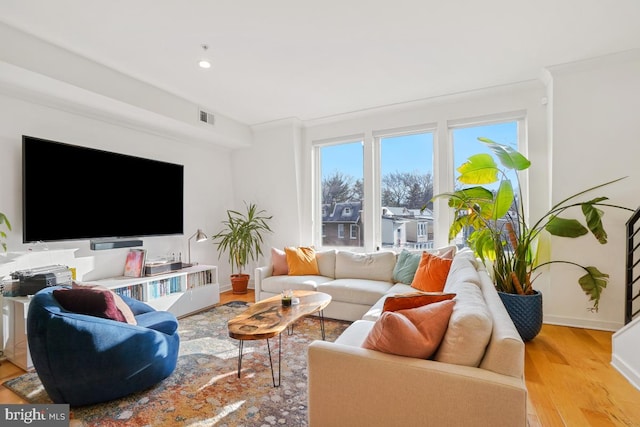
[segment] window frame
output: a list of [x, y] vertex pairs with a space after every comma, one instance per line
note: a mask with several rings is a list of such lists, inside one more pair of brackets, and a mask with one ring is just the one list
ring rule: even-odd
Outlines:
[[[517, 122], [518, 149], [527, 157], [527, 124], [529, 119], [527, 110], [522, 109], [493, 114], [468, 116], [464, 118], [449, 119], [445, 117], [436, 122], [383, 129], [372, 129], [362, 126], [363, 132], [348, 134], [341, 136], [331, 136], [333, 128], [323, 126], [322, 131], [315, 130], [307, 135], [311, 156], [312, 173], [308, 175], [312, 189], [311, 196], [311, 236], [316, 247], [323, 247], [322, 230], [321, 160], [320, 151], [323, 146], [357, 142], [363, 143], [363, 178], [362, 229], [364, 240], [362, 247], [348, 247], [356, 251], [371, 252], [381, 249], [381, 223], [382, 219], [381, 194], [381, 142], [383, 138], [429, 132], [433, 132], [433, 192], [437, 194], [453, 190], [455, 186], [455, 168], [460, 165], [453, 165], [453, 128], [481, 126], [513, 121]], [[433, 210], [433, 247], [447, 246], [449, 225], [453, 218], [453, 211], [440, 199], [435, 199]], [[527, 173], [524, 173], [521, 181], [525, 210], [528, 214], [530, 196], [528, 192], [529, 186]], [[312, 136], [319, 134], [324, 136], [316, 139]], [[334, 129], [338, 130], [342, 127], [337, 125]], [[429, 227], [426, 232], [429, 236]], [[333, 246], [324, 246], [328, 249]]]

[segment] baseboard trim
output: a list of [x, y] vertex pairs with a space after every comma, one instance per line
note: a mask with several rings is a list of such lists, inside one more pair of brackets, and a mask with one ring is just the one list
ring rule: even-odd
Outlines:
[[598, 330], [611, 331], [615, 332], [624, 326], [623, 323], [606, 321], [595, 321], [584, 319], [580, 319], [557, 316], [553, 316], [545, 315], [542, 323], [554, 325]]
[[636, 389], [640, 390], [640, 374], [637, 372], [625, 362], [614, 354], [612, 357], [611, 365], [626, 379], [628, 380], [630, 384], [634, 386]]

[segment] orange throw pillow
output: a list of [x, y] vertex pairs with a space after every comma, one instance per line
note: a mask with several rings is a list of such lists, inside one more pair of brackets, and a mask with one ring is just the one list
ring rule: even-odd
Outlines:
[[286, 247], [285, 249], [287, 264], [288, 265], [289, 275], [319, 275], [319, 270], [317, 262], [315, 250], [310, 247]]
[[455, 301], [447, 300], [415, 308], [393, 312], [384, 312], [376, 322], [362, 345], [365, 348], [402, 356], [428, 359], [436, 352], [446, 332]]
[[389, 296], [385, 299], [382, 312], [391, 311], [395, 311], [414, 308], [442, 301], [452, 299], [457, 295], [454, 293], [430, 292], [429, 293], [421, 292], [415, 292], [411, 293], [407, 293]]
[[413, 280], [411, 286], [416, 289], [427, 292], [442, 292], [444, 288], [450, 268], [452, 263], [452, 259], [447, 259], [424, 252], [421, 257], [421, 259]]

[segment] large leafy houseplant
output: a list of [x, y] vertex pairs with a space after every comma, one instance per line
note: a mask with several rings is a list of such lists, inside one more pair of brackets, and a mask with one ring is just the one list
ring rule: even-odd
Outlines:
[[[235, 278], [241, 278], [243, 283], [239, 287], [244, 287], [244, 291], [240, 289], [233, 289], [237, 293], [246, 292], [246, 284], [250, 276], [242, 272], [250, 260], [255, 261], [262, 255], [263, 234], [272, 231], [268, 223], [272, 216], [266, 216], [264, 210], [258, 210], [255, 203], [245, 203], [246, 212], [241, 212], [234, 210], [227, 210], [227, 218], [223, 223], [223, 229], [213, 236], [211, 238], [218, 248], [220, 257], [223, 252], [227, 252], [232, 271], [232, 286]], [[237, 269], [238, 273], [234, 274]]]
[[[0, 228], [4, 223], [4, 225], [8, 231], [11, 231], [11, 225], [7, 217], [1, 212], [0, 213]], [[5, 252], [7, 248], [5, 240], [7, 236], [5, 231], [1, 228], [0, 229], [0, 244]]]
[[[461, 232], [468, 232], [468, 243], [485, 265], [489, 266], [497, 290], [508, 294], [534, 294], [532, 274], [539, 268], [552, 263], [571, 264], [583, 270], [584, 274], [578, 280], [579, 285], [593, 303], [591, 310], [597, 311], [601, 295], [608, 282], [609, 275], [592, 266], [584, 266], [572, 261], [556, 260], [537, 262], [537, 244], [541, 233], [547, 232], [555, 236], [575, 238], [590, 233], [602, 244], [607, 243], [607, 235], [602, 222], [604, 211], [600, 208], [632, 209], [607, 203], [608, 197], [597, 197], [584, 201], [578, 200], [587, 193], [616, 182], [623, 178], [616, 179], [581, 191], [559, 202], [535, 222], [528, 223], [525, 214], [519, 174], [529, 168], [531, 163], [526, 157], [509, 146], [497, 143], [487, 138], [478, 138], [497, 157], [502, 169], [491, 154], [483, 153], [472, 155], [457, 170], [460, 174], [457, 179], [462, 184], [469, 186], [450, 193], [444, 193], [434, 196], [447, 198], [449, 206], [455, 209], [455, 218], [449, 229], [449, 239], [453, 240]], [[580, 207], [586, 226], [576, 219], [560, 217], [566, 210]], [[508, 171], [514, 171], [516, 186], [509, 177]], [[497, 191], [485, 186], [497, 183]]]

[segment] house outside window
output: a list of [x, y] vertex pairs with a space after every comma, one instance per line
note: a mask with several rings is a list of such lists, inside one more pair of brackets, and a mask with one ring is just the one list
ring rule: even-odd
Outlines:
[[[323, 232], [321, 237], [323, 246], [364, 246], [363, 229], [360, 225], [362, 215], [364, 154], [362, 141], [348, 141], [318, 146], [316, 152], [320, 161], [319, 169], [321, 178], [317, 186], [320, 195], [322, 210], [321, 221]], [[345, 227], [349, 225], [349, 238], [345, 238]]]

